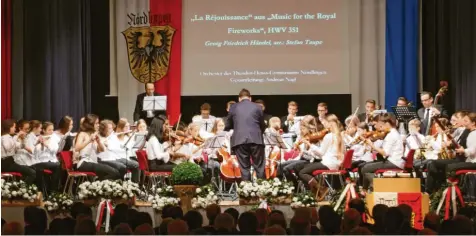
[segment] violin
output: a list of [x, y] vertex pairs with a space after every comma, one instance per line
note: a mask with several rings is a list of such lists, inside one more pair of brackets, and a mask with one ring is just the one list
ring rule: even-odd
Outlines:
[[314, 144], [320, 142], [325, 136], [325, 135], [329, 133], [329, 131], [328, 129], [324, 129], [322, 130], [317, 132], [306, 136], [305, 139], [307, 139], [310, 143]]
[[390, 130], [381, 131], [375, 130], [373, 131], [369, 131], [362, 134], [355, 139], [350, 145], [351, 146], [355, 145], [367, 139], [369, 139], [373, 142], [377, 141], [378, 140], [383, 140], [390, 131]]

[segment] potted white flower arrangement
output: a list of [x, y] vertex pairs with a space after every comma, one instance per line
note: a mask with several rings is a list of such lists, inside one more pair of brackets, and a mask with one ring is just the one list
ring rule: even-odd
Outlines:
[[30, 183], [30, 185], [21, 180], [19, 181], [12, 181], [12, 182], [1, 179], [1, 184], [2, 206], [39, 206], [41, 202], [42, 197], [41, 192], [38, 192], [38, 187]]
[[292, 198], [291, 207], [292, 208], [311, 207], [315, 207], [317, 206], [317, 202], [315, 198], [312, 194], [308, 193], [303, 193], [305, 194], [300, 194], [295, 197]]
[[152, 203], [152, 206], [154, 210], [161, 211], [166, 205], [177, 206], [178, 206], [180, 202], [180, 198], [178, 198], [173, 187], [171, 186], [162, 187], [158, 187], [154, 185], [155, 186], [152, 186], [151, 190], [148, 196], [148, 201]]
[[140, 189], [138, 184], [130, 181], [119, 181], [104, 180], [100, 181], [91, 182], [87, 181], [80, 184], [79, 189], [78, 195], [79, 199], [83, 200], [87, 204], [95, 204], [99, 200], [104, 199], [108, 199], [113, 200], [115, 204], [124, 203], [128, 203], [134, 201], [135, 197], [144, 194]]
[[294, 187], [293, 183], [285, 181], [281, 181], [278, 177], [273, 179], [261, 181], [259, 188], [258, 194], [261, 199], [266, 199], [268, 203], [273, 204], [291, 204], [291, 197], [294, 191]]
[[48, 196], [46, 201], [44, 203], [44, 207], [48, 213], [53, 214], [63, 214], [69, 212], [74, 202], [72, 197], [68, 194], [60, 193], [53, 193]]
[[256, 182], [254, 183], [247, 181], [242, 181], [239, 185], [237, 191], [239, 198], [240, 205], [254, 205], [258, 204], [260, 200], [260, 196], [263, 192], [262, 190], [260, 194], [260, 182]]
[[191, 200], [192, 206], [192, 208], [205, 208], [209, 205], [214, 204], [218, 204], [219, 200], [217, 196], [214, 191], [213, 186], [210, 184], [202, 187], [197, 188], [195, 192], [196, 192], [196, 196]]

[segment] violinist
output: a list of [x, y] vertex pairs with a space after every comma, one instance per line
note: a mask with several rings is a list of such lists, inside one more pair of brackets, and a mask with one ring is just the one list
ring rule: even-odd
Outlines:
[[13, 157], [17, 151], [21, 150], [23, 145], [19, 140], [25, 137], [26, 133], [20, 131], [17, 136], [13, 137], [15, 133], [16, 125], [14, 120], [2, 120], [1, 125], [1, 147], [2, 145], [1, 154], [1, 172], [18, 172], [22, 174], [24, 180], [27, 184], [31, 184], [35, 181], [36, 175], [36, 171], [31, 167], [23, 165], [20, 165], [15, 162]]
[[[199, 160], [199, 162], [203, 170], [207, 169], [207, 168], [212, 170], [212, 175], [214, 175], [219, 172], [218, 171], [220, 167], [220, 163], [218, 161], [218, 156], [217, 152], [219, 148], [217, 147], [215, 148], [207, 148], [203, 150], [203, 155], [207, 155], [208, 157], [208, 163], [203, 162], [201, 161], [205, 158], [202, 156], [200, 156], [201, 160]], [[229, 153], [231, 152], [230, 147], [230, 135], [224, 131], [225, 127], [225, 124], [222, 118], [217, 118], [214, 123], [211, 132], [214, 136], [219, 135], [226, 133], [225, 136], [223, 146], [224, 144], [224, 149]], [[214, 137], [209, 137], [212, 138]]]
[[163, 116], [160, 116], [153, 119], [149, 128], [148, 133], [146, 137], [147, 143], [146, 148], [148, 160], [149, 167], [149, 171], [171, 171], [175, 165], [175, 164], [169, 162], [170, 158], [170, 153], [166, 150], [169, 146], [169, 142], [164, 141], [164, 135], [165, 131], [169, 129], [168, 124]]
[[192, 155], [193, 155], [193, 151], [189, 144], [184, 142], [184, 141], [187, 137], [183, 131], [177, 130], [171, 137], [170, 144], [172, 145], [168, 147], [167, 151], [169, 152], [170, 156], [170, 162], [175, 165], [178, 165], [184, 162], [193, 162]]
[[[355, 168], [360, 168], [366, 163], [373, 161], [373, 156], [370, 147], [364, 143], [365, 142], [360, 141], [362, 136], [361, 135], [365, 134], [370, 131], [368, 131], [368, 125], [364, 122], [360, 122], [362, 123], [359, 123], [355, 130], [357, 130], [355, 132], [357, 136], [350, 144], [345, 144], [351, 147], [349, 148], [353, 150], [354, 150], [352, 161], [352, 169]], [[349, 129], [352, 130], [352, 128]]]
[[[310, 115], [306, 115], [300, 123], [300, 137], [296, 141], [292, 150], [284, 155], [291, 155], [291, 159], [286, 160], [282, 165], [282, 174], [286, 176], [286, 179], [294, 181], [296, 188], [297, 184], [297, 178], [296, 174], [306, 165], [313, 159], [318, 158], [309, 151], [318, 147], [319, 143], [310, 143], [308, 137], [324, 129], [324, 127], [314, 116]], [[298, 155], [294, 155], [295, 152]]]
[[[327, 116], [327, 127], [326, 127], [329, 131], [324, 137], [320, 146], [312, 149], [311, 152], [322, 160], [318, 162], [313, 162], [305, 166], [299, 173], [299, 178], [305, 183], [307, 183], [311, 191], [315, 193], [318, 187], [318, 183], [312, 174], [315, 170], [338, 170], [343, 160], [345, 149], [344, 143], [342, 135], [342, 125], [336, 115], [331, 114]], [[324, 187], [324, 192], [322, 196], [327, 195], [327, 191]]]
[[467, 138], [466, 143], [466, 148], [462, 147], [457, 148], [456, 151], [459, 154], [466, 156], [465, 162], [449, 164], [447, 168], [447, 172], [451, 174], [454, 177], [456, 171], [461, 169], [470, 170], [476, 170], [476, 112], [472, 112], [468, 114], [463, 118], [467, 129], [471, 131]]
[[281, 126], [281, 122], [279, 118], [280, 117], [271, 117], [269, 120], [268, 127], [265, 131], [265, 133], [271, 133], [280, 135], [282, 132]]
[[[200, 132], [203, 132], [200, 128], [200, 124], [196, 123], [190, 123], [188, 127], [186, 137], [184, 141], [184, 144], [188, 145], [192, 153], [192, 159], [198, 161], [199, 163], [202, 158], [202, 148], [204, 144], [205, 140], [201, 137]], [[216, 123], [216, 121], [213, 122]]]
[[[427, 165], [428, 169], [427, 175], [426, 190], [429, 193], [433, 193], [439, 186], [445, 182], [446, 173], [450, 172], [449, 171], [449, 166], [453, 164], [457, 164], [464, 163], [465, 160], [468, 161], [468, 156], [462, 151], [470, 148], [467, 146], [468, 142], [469, 136], [464, 134], [468, 132], [471, 133], [471, 129], [472, 125], [471, 121], [470, 114], [473, 114], [466, 111], [459, 111], [455, 113], [455, 114], [458, 119], [457, 124], [458, 128], [466, 130], [461, 131], [461, 135], [457, 138], [453, 136], [460, 147], [456, 148], [450, 141], [442, 145], [447, 148], [455, 149], [457, 155], [456, 158], [435, 160]], [[458, 165], [454, 165], [453, 167], [458, 167]]]
[[394, 118], [390, 114], [386, 113], [387, 114], [382, 114], [377, 117], [377, 126], [378, 131], [388, 131], [388, 133], [385, 137], [381, 148], [376, 146], [369, 138], [365, 141], [371, 148], [384, 157], [384, 160], [374, 162], [365, 164], [362, 168], [361, 172], [363, 177], [363, 195], [372, 185], [373, 178], [375, 170], [387, 168], [389, 169], [394, 168], [403, 169], [405, 162], [406, 161], [402, 158], [404, 153], [403, 141], [399, 133], [396, 128], [396, 124]]
[[117, 156], [116, 161], [124, 165], [127, 169], [131, 171], [131, 180], [136, 183], [139, 182], [139, 176], [140, 172], [138, 168], [139, 165], [134, 151], [133, 153], [134, 140], [137, 136], [137, 132], [133, 134], [128, 121], [126, 118], [121, 118], [117, 124], [115, 136], [109, 141], [118, 142], [118, 145], [114, 145], [115, 149], [110, 149], [115, 152]]
[[[405, 146], [404, 156], [407, 156], [408, 153], [411, 149], [416, 150], [420, 150], [425, 148], [425, 144], [427, 140], [424, 135], [423, 135], [419, 132], [420, 130], [421, 122], [417, 119], [413, 119], [408, 123], [409, 135], [405, 138], [404, 142]], [[429, 154], [429, 158], [425, 157], [424, 159], [432, 159]], [[413, 165], [417, 166], [416, 163], [416, 159]], [[422, 164], [418, 164], [419, 167]], [[422, 161], [424, 160], [419, 160]]]

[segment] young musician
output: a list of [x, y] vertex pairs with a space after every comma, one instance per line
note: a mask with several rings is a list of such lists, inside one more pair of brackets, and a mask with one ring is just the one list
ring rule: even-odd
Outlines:
[[29, 122], [29, 125], [24, 124], [21, 131], [25, 132], [28, 130], [30, 130], [25, 138], [21, 139], [21, 143], [24, 144], [22, 149], [18, 150], [14, 156], [15, 162], [20, 165], [31, 166], [35, 165], [34, 154], [35, 146], [43, 141], [36, 136], [40, 135], [42, 126], [41, 122], [37, 120], [33, 120]]
[[466, 158], [465, 162], [456, 163], [448, 165], [447, 169], [448, 173], [454, 175], [457, 170], [465, 169], [466, 170], [476, 170], [476, 112], [472, 112], [468, 114], [463, 118], [467, 129], [471, 131], [467, 138], [466, 143], [466, 148], [462, 147], [456, 149], [457, 153], [465, 156]]
[[205, 103], [201, 105], [200, 110], [200, 115], [197, 115], [192, 118], [192, 123], [199, 123], [200, 125], [200, 129], [207, 132], [210, 132], [213, 126], [214, 120], [217, 118], [214, 116], [210, 115], [211, 109], [211, 108], [210, 104], [206, 103]]
[[371, 122], [371, 119], [373, 115], [373, 113], [376, 109], [376, 101], [372, 99], [368, 99], [365, 106], [366, 112], [358, 115], [359, 120], [368, 124]]
[[98, 154], [106, 150], [99, 138], [98, 132], [99, 128], [99, 119], [96, 115], [92, 114], [88, 114], [85, 118], [81, 126], [82, 128], [76, 137], [74, 144], [74, 152], [77, 153], [77, 157], [73, 158], [73, 163], [79, 171], [86, 172], [94, 172], [98, 176], [100, 180], [110, 179], [111, 180], [116, 180], [122, 177], [117, 169], [116, 169], [104, 164], [98, 163]]
[[169, 162], [170, 158], [170, 154], [167, 150], [169, 143], [164, 141], [164, 134], [167, 134], [166, 131], [169, 130], [168, 123], [164, 117], [160, 116], [153, 119], [149, 128], [148, 134], [146, 138], [147, 142], [147, 146], [146, 148], [148, 160], [149, 168], [150, 171], [171, 171], [175, 165]]
[[137, 128], [138, 132], [147, 132], [147, 126], [146, 122], [142, 119], [140, 119], [137, 124]]
[[281, 123], [282, 121], [281, 128], [282, 128], [284, 133], [286, 133], [290, 132], [291, 127], [294, 125], [295, 121], [294, 119], [297, 115], [298, 109], [298, 105], [296, 102], [292, 101], [291, 100], [288, 104], [288, 115], [281, 118]]
[[172, 145], [168, 147], [168, 151], [170, 154], [170, 162], [175, 165], [178, 165], [184, 162], [193, 162], [193, 156], [192, 158], [193, 152], [191, 146], [184, 142], [187, 137], [184, 131], [177, 130], [171, 137], [170, 144]]
[[65, 151], [70, 151], [73, 145], [74, 138], [76, 134], [71, 132], [73, 128], [73, 121], [72, 117], [68, 116], [65, 116], [60, 119], [58, 126], [58, 130], [54, 132], [56, 133], [55, 134], [60, 140], [58, 150], [58, 152]]
[[100, 143], [104, 146], [104, 150], [98, 154], [99, 163], [107, 165], [115, 169], [119, 172], [120, 177], [123, 178], [127, 171], [126, 166], [118, 161], [119, 157], [117, 152], [120, 148], [120, 143], [117, 137], [114, 133], [114, 123], [109, 120], [101, 120], [99, 127], [99, 139]]
[[372, 162], [367, 164], [362, 167], [363, 183], [363, 188], [364, 192], [371, 187], [375, 171], [379, 169], [390, 168], [396, 168], [403, 169], [405, 162], [406, 161], [402, 158], [404, 153], [403, 142], [398, 131], [396, 130], [395, 125], [396, 127], [395, 121], [391, 115], [387, 114], [383, 114], [378, 117], [377, 124], [377, 128], [381, 131], [390, 131], [385, 137], [381, 148], [374, 144], [371, 140], [367, 139], [366, 142], [370, 147], [384, 157], [385, 160], [381, 161]]
[[336, 115], [327, 115], [327, 127], [330, 131], [324, 137], [321, 143], [320, 147], [313, 148], [311, 152], [322, 159], [320, 162], [313, 162], [309, 164], [305, 167], [299, 172], [299, 177], [303, 182], [308, 184], [312, 192], [318, 189], [318, 184], [316, 180], [312, 174], [315, 170], [338, 170], [343, 160], [345, 149], [344, 143], [341, 131], [342, 131], [342, 126], [338, 119]]
[[[212, 133], [214, 136], [208, 138], [212, 138], [215, 136], [219, 135], [224, 137], [223, 140], [217, 140], [217, 142], [221, 142], [224, 141], [224, 143], [222, 143], [223, 147], [226, 151], [226, 152], [231, 153], [230, 144], [230, 138], [231, 134], [230, 134], [225, 131], [224, 132], [225, 127], [225, 123], [224, 122], [221, 118], [217, 118], [212, 129]], [[219, 173], [214, 171], [218, 170], [220, 168], [220, 164], [218, 161], [218, 155], [220, 155], [216, 152], [221, 148], [216, 147], [214, 148], [208, 148], [203, 150], [204, 154], [204, 155], [208, 155], [208, 163], [200, 162], [200, 164], [202, 168], [203, 169], [207, 168], [212, 170], [212, 174]], [[219, 143], [215, 144], [219, 145]]]
[[12, 137], [14, 136], [16, 128], [15, 120], [3, 120], [1, 123], [1, 147], [2, 145], [1, 154], [1, 172], [17, 172], [21, 173], [24, 180], [27, 184], [31, 184], [35, 181], [36, 177], [36, 171], [31, 167], [23, 165], [20, 165], [15, 162], [13, 157], [17, 151], [21, 150], [24, 145], [19, 141], [25, 138], [26, 134], [21, 130], [16, 137]]
[[265, 103], [263, 100], [259, 99], [255, 100], [256, 105], [257, 104], [261, 106], [259, 107], [261, 107], [263, 111], [263, 115], [266, 126], [267, 125], [269, 124], [269, 120], [273, 117], [269, 114], [265, 113], [266, 108]]
[[325, 122], [328, 111], [328, 108], [327, 103], [323, 102], [322, 102], [317, 105], [318, 120], [322, 123]]
[[130, 130], [130, 124], [126, 118], [122, 118], [117, 122], [116, 133], [115, 132], [116, 138], [113, 137], [111, 141], [116, 142], [114, 141], [119, 141], [119, 146], [115, 145], [116, 149], [112, 149], [117, 155], [117, 159], [116, 161], [120, 163], [126, 167], [126, 169], [131, 171], [131, 180], [136, 183], [139, 182], [139, 165], [136, 160], [136, 156], [134, 151], [133, 153], [133, 147], [135, 143], [134, 140], [137, 133], [132, 136], [132, 130]]
[[58, 151], [60, 140], [58, 136], [54, 132], [54, 127], [53, 123], [49, 122], [44, 122], [42, 126], [42, 135], [40, 139], [40, 143], [35, 146], [34, 155], [35, 163], [33, 166], [37, 172], [37, 176], [43, 175], [43, 172], [46, 168], [52, 172], [51, 179], [49, 185], [51, 189], [55, 191], [59, 189], [59, 185], [61, 170], [61, 166], [57, 159], [56, 155]]
[[[417, 119], [412, 119], [408, 124], [409, 134], [405, 139], [404, 146], [405, 144], [404, 156], [406, 157], [409, 151], [413, 149], [414, 150], [419, 150], [425, 148], [426, 139], [424, 135], [420, 134], [420, 130], [421, 122]], [[415, 155], [415, 166], [419, 166], [423, 163], [417, 164], [416, 158], [419, 155]], [[421, 158], [419, 162], [422, 162]], [[429, 159], [427, 158], [425, 157], [425, 159]]]
[[431, 120], [433, 116], [440, 115], [444, 118], [447, 118], [448, 116], [447, 112], [444, 108], [439, 105], [435, 106], [433, 103], [433, 99], [432, 94], [431, 92], [423, 91], [421, 94], [421, 103], [424, 106], [417, 111], [419, 117], [422, 122], [421, 126], [421, 130], [422, 134], [427, 135], [428, 135], [431, 127]]

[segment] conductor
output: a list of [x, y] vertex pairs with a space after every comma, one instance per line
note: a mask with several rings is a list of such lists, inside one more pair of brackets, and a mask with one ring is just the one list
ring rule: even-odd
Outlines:
[[231, 106], [229, 113], [226, 120], [225, 130], [233, 130], [230, 143], [232, 152], [237, 156], [241, 171], [242, 180], [247, 181], [251, 180], [250, 168], [252, 164], [258, 179], [265, 179], [265, 162], [264, 158], [265, 152], [265, 148], [263, 140], [263, 133], [266, 127], [264, 120], [263, 111], [259, 105], [252, 102], [250, 92], [246, 89], [242, 89], [239, 94], [239, 102]]
[[145, 93], [140, 93], [142, 94], [137, 95], [136, 103], [133, 116], [134, 122], [138, 121], [140, 119], [144, 119], [146, 122], [147, 126], [150, 126], [152, 120], [155, 116], [159, 114], [159, 112], [157, 111], [143, 111], [143, 105], [144, 97], [149, 96], [159, 96], [161, 95], [155, 92], [155, 87], [154, 83], [145, 83]]

